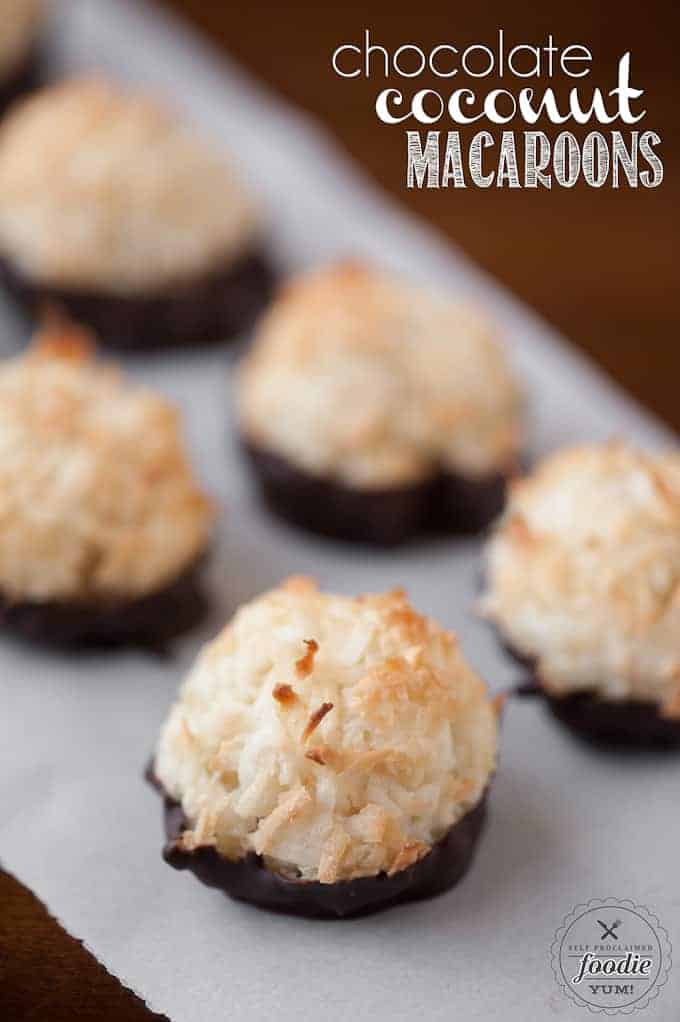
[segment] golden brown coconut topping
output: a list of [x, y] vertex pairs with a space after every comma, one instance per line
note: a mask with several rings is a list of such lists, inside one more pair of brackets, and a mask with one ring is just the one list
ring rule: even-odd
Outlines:
[[488, 553], [488, 592], [482, 604], [486, 613], [520, 652], [536, 657], [541, 680], [557, 695], [581, 689], [593, 689], [606, 698], [659, 701], [669, 714], [680, 715], [680, 455], [677, 450], [661, 455], [646, 454], [618, 441], [607, 444], [570, 448], [551, 457], [512, 489], [507, 510], [491, 542]]
[[116, 369], [96, 363], [87, 333], [54, 322], [39, 334], [28, 353], [0, 364], [0, 592], [4, 598], [19, 601], [117, 600], [146, 595], [172, 582], [205, 549], [212, 519], [211, 505], [196, 484], [181, 441], [177, 414], [170, 404], [151, 391], [126, 381]]
[[169, 795], [181, 803], [191, 826], [180, 839], [187, 851], [206, 845], [233, 859], [256, 851], [276, 871], [326, 883], [400, 870], [420, 858], [462, 816], [479, 802], [496, 762], [496, 717], [484, 684], [465, 663], [455, 636], [413, 610], [402, 591], [354, 598], [323, 593], [308, 579], [293, 579], [241, 608], [227, 628], [201, 653], [163, 727], [155, 761], [155, 773]]
[[491, 325], [475, 311], [405, 282], [348, 262], [308, 274], [289, 284], [267, 314], [241, 370], [238, 393], [241, 428], [248, 440], [286, 458], [312, 474], [335, 477], [359, 488], [376, 488], [420, 481], [444, 469], [474, 478], [512, 471], [521, 445], [519, 394]]

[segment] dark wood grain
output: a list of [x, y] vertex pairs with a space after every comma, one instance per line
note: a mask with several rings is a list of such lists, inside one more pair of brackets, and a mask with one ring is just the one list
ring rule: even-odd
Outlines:
[[[241, 62], [278, 91], [319, 117], [359, 162], [386, 189], [458, 243], [476, 260], [554, 323], [652, 409], [680, 429], [680, 381], [678, 237], [680, 139], [676, 131], [680, 84], [675, 48], [680, 20], [675, 0], [638, 5], [628, 0], [604, 3], [581, 0], [540, 5], [526, 0], [455, 5], [447, 0], [334, 5], [253, 1], [249, 4], [208, 3], [203, 0], [168, 0], [169, 5], [190, 17]], [[634, 74], [646, 91], [647, 123], [662, 134], [666, 178], [657, 190], [591, 190], [586, 187], [538, 192], [468, 189], [463, 192], [407, 191], [403, 183], [403, 132], [378, 125], [372, 108], [376, 83], [341, 81], [331, 73], [329, 59], [334, 48], [369, 26], [375, 39], [390, 47], [413, 39], [424, 47], [449, 38], [465, 43], [492, 37], [499, 24], [529, 42], [551, 31], [559, 42], [579, 41], [591, 46], [597, 63], [596, 83], [611, 86], [618, 56], [632, 49]], [[13, 879], [0, 872], [0, 1018], [18, 1022], [57, 1022], [68, 1019], [133, 1022], [154, 1018], [141, 1002], [109, 975], [77, 941], [65, 934], [39, 903]]]
[[142, 1001], [110, 975], [78, 941], [64, 931], [36, 898], [10, 875], [0, 871], [0, 1018], [5, 1022], [130, 1022], [167, 1022], [166, 1017], [150, 1012]]

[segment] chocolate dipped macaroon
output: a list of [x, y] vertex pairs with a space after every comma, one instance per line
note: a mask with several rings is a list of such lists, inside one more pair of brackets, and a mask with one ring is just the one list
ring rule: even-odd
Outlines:
[[0, 0], [0, 115], [6, 110], [11, 103], [37, 86], [41, 76], [40, 42], [42, 35], [45, 12], [43, 0]]
[[176, 411], [161, 397], [124, 379], [114, 368], [96, 363], [86, 335], [72, 326], [52, 324], [43, 330], [27, 353], [0, 365], [0, 627], [37, 641], [67, 644], [132, 641], [154, 645], [194, 625], [205, 608], [198, 568], [207, 545], [213, 514], [210, 503], [198, 487], [184, 452]]
[[521, 445], [520, 404], [517, 388], [489, 324], [478, 314], [451, 301], [357, 264], [340, 264], [307, 274], [285, 287], [260, 324], [256, 337], [240, 368], [237, 397], [241, 441], [265, 501], [276, 512], [295, 524], [323, 535], [381, 545], [394, 545], [427, 531], [475, 532], [485, 527], [502, 509], [506, 479], [514, 471]]
[[487, 590], [482, 602], [483, 612], [495, 625], [503, 641], [532, 674], [555, 716], [579, 734], [606, 743], [643, 745], [680, 744], [680, 455], [677, 450], [660, 455], [645, 453], [620, 442], [567, 449], [545, 460], [531, 475], [513, 485], [506, 510], [493, 535], [487, 551]]
[[0, 280], [22, 307], [32, 313], [48, 305], [62, 308], [75, 320], [89, 325], [104, 344], [134, 350], [225, 340], [247, 328], [268, 298], [273, 277], [265, 253], [259, 214], [221, 154], [153, 100], [98, 80], [75, 80], [44, 89], [15, 107], [0, 130]]
[[455, 636], [413, 610], [402, 592], [352, 598], [321, 593], [309, 579], [292, 579], [241, 608], [223, 632], [201, 652], [163, 726], [149, 774], [164, 798], [167, 841], [163, 857], [175, 868], [192, 870], [203, 882], [241, 900], [300, 915], [337, 917], [361, 914], [402, 901], [436, 895], [456, 884], [469, 867], [484, 820], [486, 794], [496, 762], [497, 730], [495, 710], [483, 683], [464, 661]]

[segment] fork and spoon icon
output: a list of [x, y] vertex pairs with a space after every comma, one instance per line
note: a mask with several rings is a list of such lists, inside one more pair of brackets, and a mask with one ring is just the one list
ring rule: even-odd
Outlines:
[[615, 940], [619, 940], [616, 930], [621, 924], [621, 920], [617, 920], [610, 925], [597, 918], [598, 923], [602, 929], [602, 934], [600, 938], [603, 941], [610, 937]]

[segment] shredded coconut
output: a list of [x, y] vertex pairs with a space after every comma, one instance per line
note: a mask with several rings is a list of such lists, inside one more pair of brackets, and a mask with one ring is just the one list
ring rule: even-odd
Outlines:
[[96, 364], [84, 334], [71, 327], [50, 326], [26, 354], [0, 364], [0, 592], [5, 599], [20, 601], [112, 600], [146, 595], [172, 582], [205, 548], [212, 518], [211, 506], [195, 483], [180, 438], [176, 411], [156, 394], [126, 382], [114, 368]]
[[[243, 607], [224, 631], [202, 651], [163, 727], [155, 760], [155, 772], [167, 792], [181, 803], [190, 825], [182, 847], [213, 845], [224, 855], [236, 859], [254, 851], [279, 873], [327, 883], [403, 869], [424, 855], [481, 797], [496, 763], [497, 719], [484, 685], [463, 660], [455, 637], [411, 608], [402, 592], [352, 598], [320, 593], [308, 579], [294, 579]], [[297, 668], [314, 641], [315, 649], [309, 672]]]
[[342, 264], [306, 275], [288, 286], [265, 318], [241, 370], [237, 395], [242, 431], [249, 440], [284, 457], [313, 474], [336, 477], [361, 489], [395, 485], [425, 479], [444, 468], [474, 478], [512, 471], [521, 445], [519, 395], [503, 355], [495, 342], [491, 326], [475, 312], [417, 288], [353, 264]]
[[538, 659], [538, 674], [547, 688], [558, 695], [582, 689], [595, 690], [608, 699], [656, 700], [666, 711], [680, 717], [680, 454], [676, 451], [659, 456], [643, 453], [617, 441], [606, 445], [568, 449], [546, 460], [531, 476], [513, 486], [507, 510], [488, 548], [488, 591], [482, 603], [483, 610], [518, 651]]
[[79, 80], [46, 88], [18, 105], [0, 129], [0, 251], [29, 278], [78, 290], [98, 289], [114, 293], [146, 292], [224, 267], [252, 244], [257, 225], [253, 208], [223, 157], [166, 110], [144, 96], [128, 94], [103, 81]]

